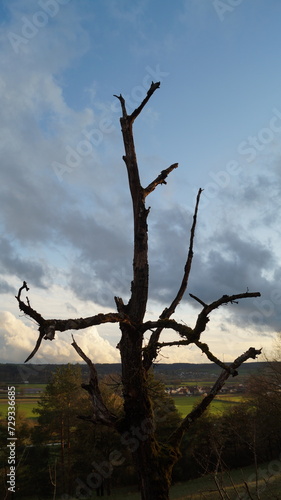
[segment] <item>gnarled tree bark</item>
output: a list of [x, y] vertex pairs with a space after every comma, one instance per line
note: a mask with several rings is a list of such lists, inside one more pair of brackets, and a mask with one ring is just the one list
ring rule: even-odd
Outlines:
[[[126, 166], [133, 208], [134, 228], [133, 273], [130, 298], [127, 304], [119, 297], [115, 297], [117, 312], [110, 312], [89, 317], [63, 320], [55, 319], [46, 319], [32, 308], [28, 299], [22, 301], [21, 296], [23, 290], [29, 290], [25, 281], [16, 296], [20, 309], [38, 323], [39, 336], [34, 349], [26, 361], [30, 360], [37, 352], [43, 340], [54, 340], [56, 332], [82, 329], [105, 323], [119, 323], [122, 338], [118, 345], [121, 357], [124, 404], [124, 414], [122, 418], [118, 418], [107, 409], [99, 389], [97, 373], [94, 365], [73, 339], [73, 346], [82, 359], [87, 363], [90, 373], [90, 383], [83, 386], [91, 398], [93, 406], [92, 415], [81, 417], [87, 420], [116, 428], [120, 434], [122, 443], [128, 446], [133, 455], [138, 473], [142, 500], [168, 500], [173, 466], [179, 458], [179, 447], [183, 434], [204, 411], [229, 377], [237, 375], [237, 369], [243, 362], [260, 354], [260, 350], [252, 348], [240, 356], [231, 364], [227, 364], [217, 358], [210, 350], [207, 344], [201, 342], [201, 336], [205, 329], [212, 311], [224, 304], [236, 302], [240, 299], [251, 298], [260, 296], [259, 292], [247, 292], [230, 296], [225, 295], [208, 305], [199, 298], [189, 294], [203, 307], [193, 328], [171, 319], [186, 291], [192, 263], [194, 239], [201, 193], [202, 189], [198, 191], [190, 234], [188, 251], [182, 279], [174, 299], [168, 307], [164, 309], [157, 321], [144, 321], [147, 308], [149, 279], [148, 252], [148, 232], [147, 219], [149, 211], [145, 204], [146, 199], [160, 184], [165, 184], [169, 174], [178, 167], [176, 163], [165, 169], [144, 189], [141, 184], [133, 135], [133, 123], [156, 90], [161, 86], [159, 82], [152, 82], [145, 98], [137, 109], [128, 116], [125, 100], [122, 95], [116, 96], [120, 102], [122, 113], [120, 121], [125, 151], [123, 158]], [[223, 369], [222, 373], [208, 395], [201, 402], [182, 422], [165, 443], [158, 442], [155, 435], [154, 416], [151, 402], [148, 391], [148, 371], [162, 348], [173, 345], [188, 345], [195, 344], [212, 361]], [[179, 334], [179, 341], [159, 342], [163, 329], [171, 329]], [[148, 344], [144, 347], [144, 333], [151, 332]]]

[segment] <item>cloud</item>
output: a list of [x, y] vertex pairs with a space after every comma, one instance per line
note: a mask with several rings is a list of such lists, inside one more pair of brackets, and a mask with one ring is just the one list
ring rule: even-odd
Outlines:
[[14, 294], [16, 293], [16, 289], [13, 286], [9, 285], [7, 281], [3, 279], [0, 279], [0, 294], [4, 294], [8, 293], [10, 294]]
[[1, 358], [0, 356], [1, 363], [10, 362], [21, 363], [25, 360], [27, 356], [32, 350], [34, 346], [33, 341], [37, 337], [35, 328], [26, 326], [21, 320], [14, 317], [11, 313], [5, 311], [0, 313], [0, 332], [1, 354]]
[[[23, 363], [33, 349], [38, 336], [38, 332], [34, 325], [28, 326], [8, 312], [0, 312], [0, 339], [1, 353], [0, 362], [4, 363], [8, 362]], [[119, 351], [115, 347], [111, 346], [108, 340], [102, 338], [95, 327], [91, 327], [79, 332], [73, 332], [77, 343], [91, 360], [96, 363], [114, 363], [120, 361]], [[72, 340], [70, 331], [66, 334], [57, 334], [56, 338], [53, 342], [43, 341], [39, 350], [32, 362], [35, 363], [51, 363], [55, 359], [56, 363], [69, 363], [81, 362], [81, 359], [71, 345]]]
[[139, 0], [133, 3], [128, 0], [122, 0], [121, 2], [117, 0], [110, 0], [107, 3], [107, 8], [109, 9], [110, 13], [116, 20], [120, 21], [124, 21], [130, 25], [132, 24], [136, 24], [139, 19], [144, 13], [145, 9], [148, 4], [148, 0]]
[[[10, 242], [4, 237], [0, 237], [0, 271], [5, 274], [12, 274], [16, 276], [21, 280], [26, 280], [34, 284], [39, 287], [44, 287], [43, 279], [44, 279], [46, 272], [46, 267], [36, 262], [32, 262], [31, 260], [27, 259], [20, 258], [17, 254], [16, 250], [12, 246]], [[8, 289], [6, 286], [6, 291], [8, 292], [14, 289], [8, 285]]]

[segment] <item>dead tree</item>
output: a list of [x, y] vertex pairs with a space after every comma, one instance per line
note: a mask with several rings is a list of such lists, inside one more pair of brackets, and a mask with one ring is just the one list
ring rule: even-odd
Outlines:
[[[192, 294], [189, 295], [202, 306], [194, 326], [190, 327], [171, 318], [180, 302], [186, 290], [190, 273], [193, 255], [193, 248], [199, 203], [202, 189], [198, 191], [190, 234], [189, 245], [182, 281], [173, 301], [163, 311], [157, 321], [145, 321], [145, 315], [147, 307], [149, 282], [148, 249], [148, 231], [147, 220], [150, 209], [145, 206], [146, 199], [160, 184], [165, 184], [169, 174], [178, 167], [176, 163], [165, 169], [146, 188], [141, 185], [133, 134], [133, 123], [156, 90], [160, 87], [160, 83], [152, 82], [145, 98], [131, 114], [127, 113], [125, 100], [122, 95], [115, 96], [120, 101], [122, 116], [120, 120], [125, 151], [123, 158], [126, 166], [133, 208], [134, 228], [133, 272], [129, 302], [125, 303], [120, 297], [115, 297], [116, 311], [78, 319], [46, 319], [31, 307], [28, 298], [22, 300], [21, 295], [23, 290], [29, 290], [25, 281], [17, 294], [19, 309], [38, 323], [39, 336], [35, 347], [26, 361], [30, 360], [38, 350], [42, 340], [53, 340], [56, 332], [85, 329], [91, 326], [106, 323], [118, 323], [121, 331], [121, 338], [119, 345], [122, 367], [122, 379], [124, 402], [123, 416], [118, 418], [108, 410], [101, 395], [95, 366], [73, 339], [73, 347], [88, 365], [90, 373], [90, 383], [84, 386], [91, 398], [93, 405], [92, 415], [83, 417], [91, 422], [113, 427], [119, 432], [123, 441], [127, 443], [133, 456], [138, 475], [142, 500], [168, 500], [172, 469], [180, 456], [179, 447], [184, 433], [205, 410], [229, 377], [237, 375], [237, 368], [245, 361], [251, 358], [255, 359], [261, 351], [252, 347], [236, 359], [231, 364], [227, 364], [217, 358], [201, 340], [201, 335], [205, 329], [212, 311], [225, 304], [230, 304], [241, 299], [261, 296], [258, 292], [249, 292], [232, 295], [224, 295], [217, 300], [208, 304]], [[193, 411], [186, 416], [165, 443], [158, 442], [155, 435], [154, 416], [148, 390], [148, 373], [160, 350], [167, 346], [185, 346], [194, 344], [213, 362], [222, 368], [221, 374], [209, 393]], [[161, 342], [161, 334], [164, 329], [171, 329], [179, 335], [179, 341]], [[144, 347], [144, 333], [150, 335], [148, 344]]]

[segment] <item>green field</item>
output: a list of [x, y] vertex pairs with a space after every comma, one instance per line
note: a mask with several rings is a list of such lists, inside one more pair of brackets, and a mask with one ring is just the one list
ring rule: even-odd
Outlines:
[[[37, 402], [40, 397], [41, 393], [29, 394], [26, 389], [37, 389], [42, 391], [46, 385], [30, 384], [26, 385], [20, 383], [17, 387], [16, 401], [18, 410], [24, 414], [27, 419], [36, 418], [36, 415], [31, 411], [37, 407]], [[224, 412], [229, 407], [239, 403], [243, 400], [243, 396], [230, 394], [223, 394], [217, 396], [211, 405], [211, 412], [216, 414]], [[200, 400], [203, 396], [173, 396], [174, 401], [177, 408], [182, 417], [186, 416]], [[7, 396], [2, 394], [1, 393], [0, 402], [0, 413], [5, 416], [7, 412]]]
[[[17, 409], [28, 419], [32, 418], [36, 418], [36, 415], [32, 413], [33, 408], [37, 408], [37, 403], [42, 393], [46, 386], [46, 384], [16, 384], [16, 400]], [[7, 394], [2, 393], [0, 397], [0, 412], [4, 417], [7, 413], [8, 402], [7, 399]], [[34, 393], [30, 394], [27, 389], [38, 389], [38, 393]]]
[[[233, 396], [232, 394], [227, 394], [216, 397], [211, 404], [210, 408], [211, 412], [216, 414], [224, 412], [228, 408], [234, 405], [238, 404], [243, 400], [242, 396], [236, 396], [238, 395]], [[203, 396], [173, 396], [173, 399], [178, 410], [182, 417], [186, 416], [193, 408], [193, 407], [199, 403]]]
[[[37, 408], [38, 395], [23, 396], [17, 395], [17, 406], [19, 411], [24, 414], [27, 419], [36, 418], [36, 415], [32, 412], [33, 408]], [[228, 408], [236, 404], [239, 404], [242, 400], [241, 396], [224, 395], [216, 398], [215, 399], [210, 408], [211, 412], [216, 414], [224, 412]], [[202, 396], [174, 396], [175, 405], [182, 417], [184, 417], [193, 409], [194, 405], [198, 404]], [[0, 399], [0, 412], [4, 416], [7, 412], [7, 400]]]
[[[22, 413], [24, 417], [28, 419], [32, 418], [36, 418], [36, 415], [32, 413], [33, 408], [37, 407], [37, 399], [33, 398], [18, 398], [17, 401], [17, 409]], [[7, 413], [7, 401], [3, 402], [3, 400], [0, 400], [0, 415], [1, 413], [4, 417]]]

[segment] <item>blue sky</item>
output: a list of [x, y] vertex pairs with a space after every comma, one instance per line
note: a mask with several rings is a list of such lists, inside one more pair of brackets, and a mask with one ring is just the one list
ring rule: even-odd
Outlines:
[[[30, 352], [37, 336], [36, 325], [19, 313], [14, 296], [24, 279], [29, 283], [31, 304], [46, 317], [74, 317], [114, 310], [114, 294], [128, 298], [131, 278], [132, 236], [131, 206], [122, 156], [123, 148], [119, 120], [119, 101], [112, 95], [123, 93], [130, 112], [140, 104], [152, 80], [162, 84], [135, 123], [135, 140], [143, 186], [148, 184], [165, 168], [178, 161], [180, 167], [169, 176], [167, 187], [160, 186], [150, 197], [150, 299], [147, 317], [155, 319], [176, 293], [182, 274], [196, 194], [200, 187], [204, 189], [197, 228], [194, 264], [188, 289], [207, 303], [225, 294], [259, 290], [263, 297], [223, 308], [214, 313], [204, 338], [216, 354], [228, 362], [251, 346], [269, 350], [281, 327], [280, 251], [281, 65], [280, 2], [260, 0], [141, 0], [132, 2], [128, 0], [10, 0], [0, 2], [1, 181], [0, 194], [0, 285], [1, 299], [0, 326], [1, 362], [22, 362]], [[76, 333], [77, 343], [97, 362], [118, 362], [119, 330], [111, 324]], [[71, 332], [58, 335], [56, 342], [45, 342], [34, 362], [65, 362], [78, 360], [71, 347]], [[159, 362], [202, 362], [206, 359], [193, 348], [165, 350]], [[188, 295], [174, 317], [192, 326], [199, 311]], [[163, 339], [174, 338], [168, 331]]]

